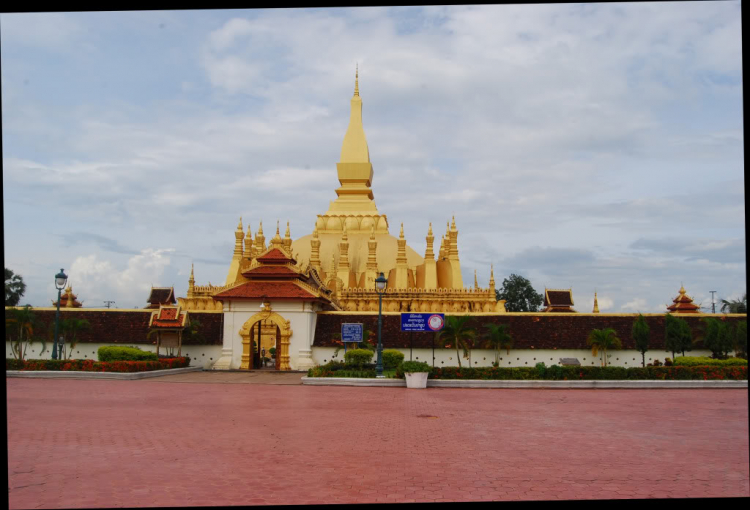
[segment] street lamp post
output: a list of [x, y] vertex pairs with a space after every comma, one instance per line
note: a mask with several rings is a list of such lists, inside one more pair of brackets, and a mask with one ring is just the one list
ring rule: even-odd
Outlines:
[[57, 348], [59, 327], [59, 317], [61, 296], [61, 292], [65, 285], [67, 281], [67, 276], [62, 268], [59, 273], [55, 276], [55, 285], [58, 291], [57, 309], [56, 313], [55, 322], [55, 327], [53, 347], [52, 354], [52, 359], [58, 359], [58, 352]]
[[387, 286], [387, 281], [382, 272], [381, 272], [375, 281], [376, 287], [379, 297], [378, 333], [377, 356], [377, 364], [376, 366], [377, 378], [383, 378], [382, 347], [381, 333], [382, 329], [382, 301], [383, 295]]

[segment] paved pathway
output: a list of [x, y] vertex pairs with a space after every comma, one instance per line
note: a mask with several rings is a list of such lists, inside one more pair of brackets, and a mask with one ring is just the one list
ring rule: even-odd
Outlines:
[[747, 390], [543, 390], [425, 389], [193, 383], [189, 384], [149, 380], [140, 381], [5, 379], [8, 387], [9, 508], [77, 508], [455, 501], [749, 496]]
[[254, 371], [214, 371], [192, 372], [182, 374], [170, 375], [160, 377], [152, 379], [153, 382], [198, 383], [228, 383], [251, 384], [269, 384], [276, 385], [281, 384], [288, 385], [292, 384], [297, 385], [302, 385], [301, 378], [307, 375], [307, 372], [286, 372], [259, 370]]

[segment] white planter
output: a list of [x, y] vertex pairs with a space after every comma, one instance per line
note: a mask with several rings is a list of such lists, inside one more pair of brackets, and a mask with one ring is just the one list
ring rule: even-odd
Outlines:
[[405, 376], [407, 388], [419, 389], [423, 389], [427, 387], [428, 372], [418, 372], [414, 373], [405, 373]]

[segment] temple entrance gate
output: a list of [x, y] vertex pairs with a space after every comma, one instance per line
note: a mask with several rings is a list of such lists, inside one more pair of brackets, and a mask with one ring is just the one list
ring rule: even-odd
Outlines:
[[[239, 333], [242, 339], [243, 348], [240, 369], [248, 369], [259, 368], [260, 352], [265, 347], [267, 355], [271, 344], [276, 348], [276, 370], [290, 370], [289, 359], [289, 346], [292, 333], [290, 322], [271, 310], [270, 305], [266, 305], [264, 310], [254, 315], [245, 322]], [[260, 334], [257, 333], [260, 328]]]

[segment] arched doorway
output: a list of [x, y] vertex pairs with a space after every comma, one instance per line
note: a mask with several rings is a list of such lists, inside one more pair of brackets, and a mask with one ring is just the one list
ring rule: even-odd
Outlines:
[[267, 356], [269, 348], [272, 344], [276, 350], [276, 360], [275, 369], [280, 370], [290, 370], [289, 359], [289, 340], [292, 333], [289, 321], [272, 311], [270, 305], [266, 304], [264, 310], [254, 315], [245, 322], [239, 333], [242, 339], [243, 349], [240, 369], [247, 369], [258, 368], [261, 351], [264, 347]]

